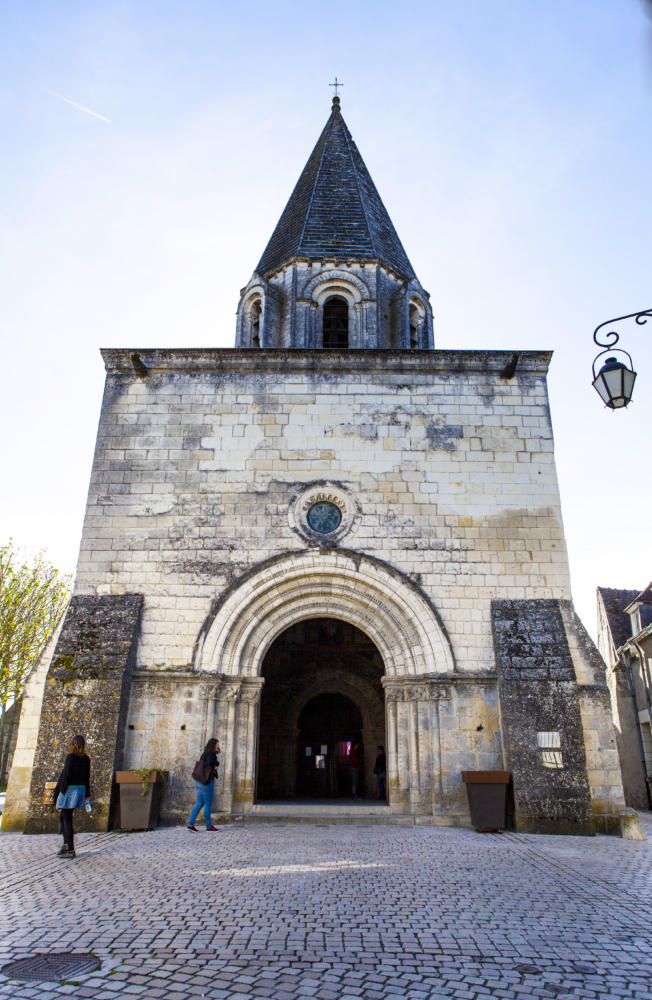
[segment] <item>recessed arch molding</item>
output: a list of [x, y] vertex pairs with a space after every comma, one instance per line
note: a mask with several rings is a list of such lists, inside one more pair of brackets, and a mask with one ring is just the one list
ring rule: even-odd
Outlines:
[[272, 557], [243, 574], [215, 604], [201, 629], [194, 651], [193, 668], [208, 689], [214, 677], [214, 693], [206, 698], [212, 729], [223, 737], [222, 781], [218, 797], [220, 811], [227, 813], [250, 812], [255, 806], [257, 736], [264, 657], [275, 639], [290, 626], [311, 618], [337, 618], [357, 627], [375, 644], [384, 664], [383, 682], [387, 707], [386, 734], [390, 812], [416, 814], [431, 811], [437, 794], [433, 776], [438, 767], [438, 699], [445, 696], [443, 688], [457, 669], [450, 640], [437, 612], [422, 590], [408, 577], [381, 560], [349, 550], [321, 550], [313, 548]]
[[260, 675], [262, 661], [270, 645], [281, 632], [298, 621], [318, 617], [340, 618], [362, 630], [376, 645], [381, 655], [387, 678], [456, 672], [457, 668], [451, 643], [438, 613], [421, 589], [404, 575], [383, 561], [348, 550], [324, 551], [310, 549], [276, 557], [260, 564], [236, 581], [211, 611], [201, 630], [194, 652], [193, 669], [202, 673], [215, 672], [223, 675], [255, 678]]

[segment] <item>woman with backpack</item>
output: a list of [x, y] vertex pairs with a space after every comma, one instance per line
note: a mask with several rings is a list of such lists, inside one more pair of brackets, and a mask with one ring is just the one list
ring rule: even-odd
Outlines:
[[217, 776], [217, 770], [219, 766], [218, 755], [221, 752], [217, 738], [211, 738], [207, 743], [203, 753], [193, 769], [193, 774], [197, 795], [197, 801], [191, 813], [187, 827], [189, 831], [198, 832], [194, 824], [199, 813], [203, 809], [207, 832], [214, 832], [219, 829], [211, 823], [211, 811], [214, 789], [214, 781]]

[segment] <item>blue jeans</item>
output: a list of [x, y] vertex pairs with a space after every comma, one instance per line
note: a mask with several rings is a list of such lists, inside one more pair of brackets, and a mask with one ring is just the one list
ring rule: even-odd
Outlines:
[[203, 807], [204, 812], [204, 817], [207, 829], [212, 825], [211, 818], [211, 811], [214, 789], [214, 782], [211, 780], [207, 786], [195, 780], [197, 796], [197, 802], [191, 813], [189, 821], [189, 826], [194, 826], [197, 816]]

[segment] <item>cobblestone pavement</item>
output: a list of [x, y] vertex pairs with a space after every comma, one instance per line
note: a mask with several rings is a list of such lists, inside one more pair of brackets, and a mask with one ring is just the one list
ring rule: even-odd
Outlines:
[[58, 837], [0, 835], [3, 934], [0, 944], [0, 964], [39, 953], [92, 952], [102, 961], [100, 970], [63, 982], [17, 982], [0, 975], [0, 998], [163, 998], [167, 1000], [272, 998], [276, 1000], [384, 1000], [391, 997], [524, 1000], [531, 998], [591, 998], [619, 1000], [652, 998], [652, 816], [644, 814], [645, 844], [617, 839], [478, 834], [472, 831], [430, 827], [306, 825], [233, 825], [211, 835], [172, 828], [137, 834], [88, 834], [77, 837], [78, 857], [73, 863], [55, 858]]

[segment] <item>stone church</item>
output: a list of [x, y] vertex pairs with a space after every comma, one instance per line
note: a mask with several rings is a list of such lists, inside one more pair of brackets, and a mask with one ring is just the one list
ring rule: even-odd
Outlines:
[[53, 829], [54, 817], [41, 803], [45, 782], [57, 776], [71, 734], [84, 732], [92, 759], [95, 808], [86, 828], [105, 829], [113, 822], [116, 769], [155, 767], [167, 770], [162, 821], [184, 822], [195, 795], [190, 771], [207, 739], [217, 734], [223, 746], [215, 809], [222, 819], [263, 818], [281, 807], [299, 817], [320, 802], [324, 811], [351, 800], [349, 757], [352, 745], [360, 744], [363, 800], [373, 801], [375, 748], [387, 751], [387, 802], [373, 802], [376, 813], [394, 822], [470, 825], [462, 770], [508, 770], [512, 773], [515, 827], [523, 831], [621, 833], [624, 802], [603, 663], [572, 608], [546, 383], [550, 352], [436, 350], [432, 308], [345, 122], [336, 96], [328, 119], [238, 305], [234, 349], [103, 349], [106, 382], [73, 598], [66, 617], [27, 685], [4, 827], [32, 832]]

